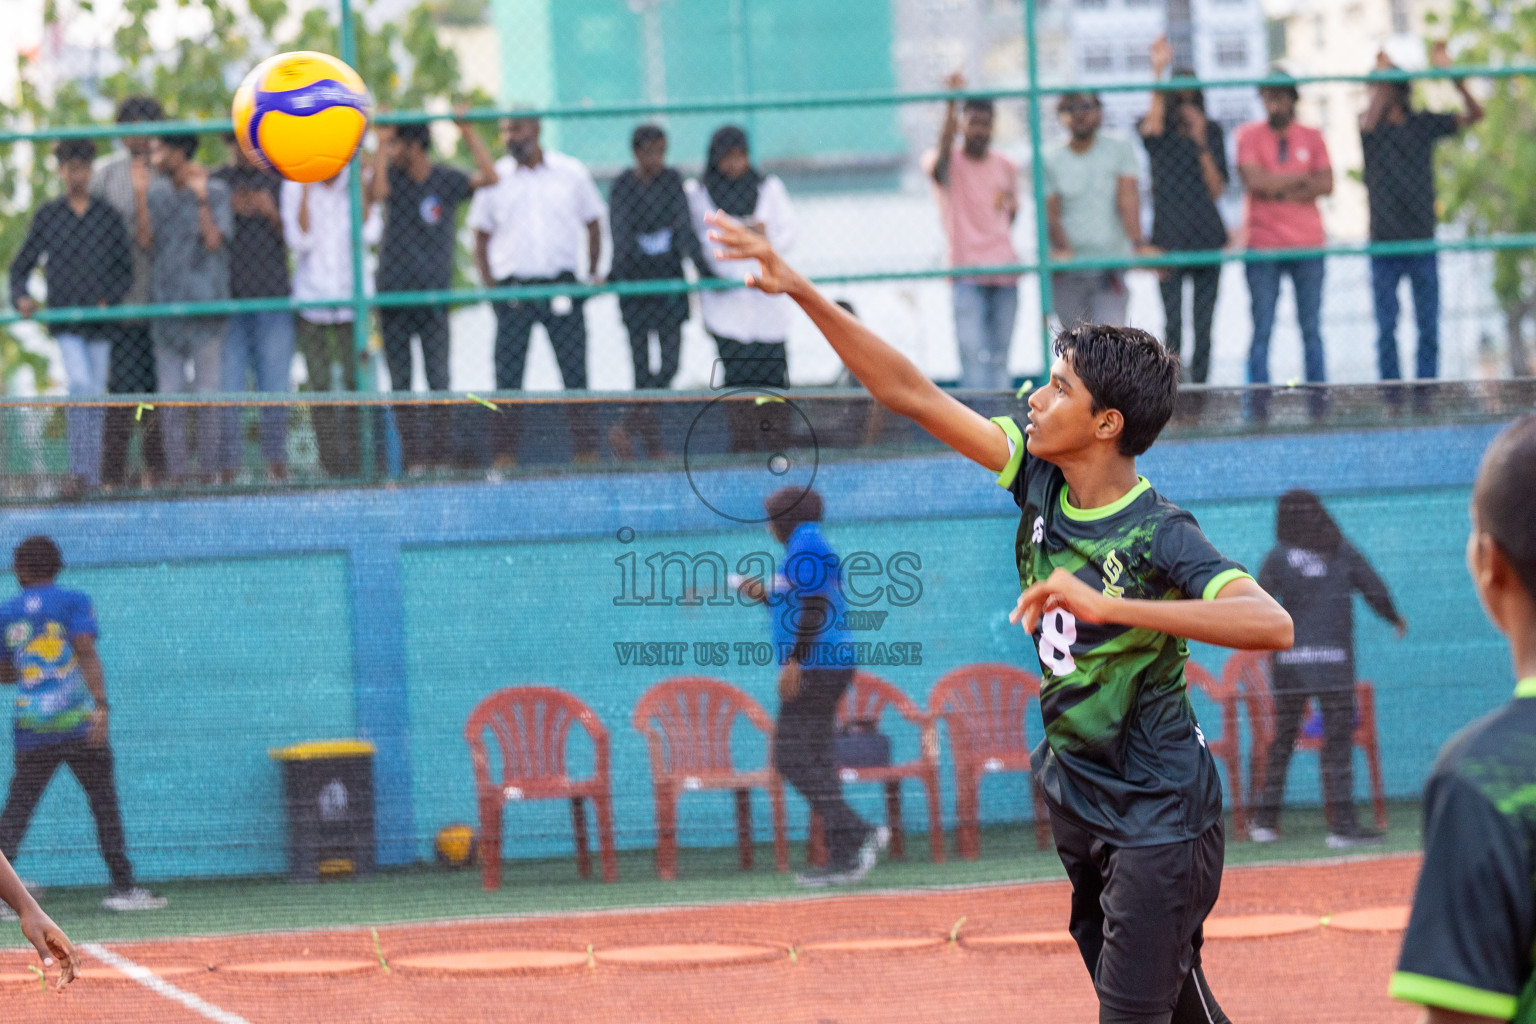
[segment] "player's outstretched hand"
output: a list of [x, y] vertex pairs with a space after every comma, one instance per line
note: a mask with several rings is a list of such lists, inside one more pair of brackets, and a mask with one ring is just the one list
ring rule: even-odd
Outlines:
[[75, 979], [79, 964], [76, 950], [66, 935], [41, 909], [34, 906], [20, 915], [20, 926], [23, 934], [37, 950], [44, 967], [52, 967], [57, 961], [60, 971], [56, 987], [60, 991]]
[[1015, 608], [1009, 617], [1011, 623], [1022, 625], [1025, 632], [1032, 634], [1045, 614], [1057, 608], [1067, 611], [1078, 621], [1097, 624], [1106, 620], [1104, 602], [1110, 599], [1097, 592], [1073, 574], [1062, 568], [1056, 568], [1046, 580], [1035, 583], [1021, 593]]
[[717, 210], [705, 216], [706, 223], [710, 225], [709, 240], [717, 246], [714, 255], [717, 259], [728, 260], [755, 259], [759, 264], [759, 273], [745, 277], [746, 285], [770, 294], [789, 292], [799, 281], [799, 277], [773, 248], [765, 235], [754, 231], [722, 211]]

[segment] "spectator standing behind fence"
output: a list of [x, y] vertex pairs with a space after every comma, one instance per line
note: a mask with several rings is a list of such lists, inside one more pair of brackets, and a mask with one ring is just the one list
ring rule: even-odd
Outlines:
[[[319, 183], [283, 182], [280, 200], [285, 239], [295, 256], [292, 284], [293, 297], [300, 300], [351, 299], [354, 289], [352, 221], [348, 183], [350, 170], [343, 168], [336, 176]], [[297, 342], [304, 359], [307, 378], [300, 390], [308, 392], [356, 391], [358, 387], [358, 358], [353, 335], [353, 308], [349, 305], [302, 308], [297, 322]], [[321, 469], [325, 476], [344, 479], [357, 476], [361, 467], [358, 433], [358, 407], [317, 402], [310, 410]], [[376, 210], [364, 203], [363, 245], [376, 245], [382, 233], [382, 222]], [[364, 290], [371, 295], [371, 278], [364, 273]]]
[[[230, 294], [233, 299], [288, 297], [291, 285], [279, 203], [282, 178], [254, 166], [230, 134], [224, 137], [231, 161], [211, 175], [228, 187], [235, 228], [230, 243]], [[225, 393], [258, 392], [289, 393], [295, 342], [294, 313], [280, 309], [230, 315], [221, 357], [221, 388]], [[286, 479], [286, 406], [268, 406], [260, 409], [260, 449], [269, 482]], [[223, 410], [221, 476], [227, 482], [233, 480], [243, 461], [242, 408], [234, 405]]]
[[0, 683], [15, 686], [14, 771], [0, 819], [0, 854], [13, 861], [37, 805], [59, 767], [67, 765], [85, 793], [96, 827], [98, 842], [110, 875], [111, 889], [102, 906], [114, 912], [162, 909], [168, 901], [135, 884], [126, 847], [114, 776], [114, 760], [109, 741], [109, 709], [102, 666], [96, 647], [98, 628], [92, 603], [87, 594], [55, 586], [64, 563], [57, 545], [49, 537], [33, 536], [21, 542], [13, 552], [13, 568], [22, 592], [0, 605], [0, 627], [3, 631], [3, 647], [0, 651]]
[[[924, 170], [932, 180], [948, 244], [951, 268], [1018, 264], [1018, 256], [1010, 236], [1019, 208], [1017, 167], [1012, 160], [991, 148], [995, 111], [992, 99], [966, 98], [957, 116], [957, 100], [949, 100], [937, 148], [924, 156]], [[1007, 364], [1018, 304], [1017, 275], [959, 277], [952, 280], [952, 297], [963, 388], [1006, 389], [1013, 383]], [[956, 71], [945, 80], [948, 89], [964, 89], [964, 77]]]
[[[131, 244], [136, 237], [138, 214], [149, 185], [158, 175], [150, 161], [151, 135], [135, 135], [122, 137], [123, 153], [98, 165], [90, 191], [118, 211]], [[106, 410], [102, 462], [102, 482], [109, 489], [126, 483], [126, 466], [130, 438], [142, 422], [141, 452], [146, 484], [152, 484], [165, 470], [160, 421], [151, 411], [140, 418], [138, 409], [124, 405]], [[135, 319], [116, 322], [109, 362], [108, 393], [146, 395], [157, 388], [150, 320]], [[136, 305], [150, 302], [152, 261], [148, 250], [133, 244], [133, 279], [123, 302]], [[157, 100], [146, 96], [129, 96], [120, 102], [115, 116], [119, 125], [163, 121], [163, 109]]]
[[[1206, 115], [1203, 92], [1197, 88], [1153, 92], [1149, 108], [1138, 129], [1150, 163], [1153, 216], [1152, 244], [1165, 252], [1219, 250], [1226, 245], [1227, 232], [1216, 203], [1229, 182], [1223, 129]], [[1184, 379], [1203, 384], [1208, 379], [1212, 328], [1221, 270], [1218, 264], [1166, 268], [1159, 272], [1161, 297], [1165, 315], [1164, 344], [1174, 351], [1183, 351], [1184, 280], [1191, 281], [1193, 296], [1193, 350]], [[1155, 78], [1160, 78], [1173, 62], [1173, 49], [1164, 36], [1152, 44], [1151, 63]], [[1183, 68], [1174, 70], [1173, 78], [1194, 78], [1194, 70]]]
[[[40, 206], [32, 221], [25, 240], [10, 269], [10, 292], [14, 306], [24, 317], [35, 313], [39, 305], [28, 293], [28, 278], [40, 259], [44, 260], [48, 303], [53, 308], [110, 306], [119, 303], [133, 281], [132, 252], [122, 220], [113, 208], [90, 194], [90, 185], [97, 146], [93, 139], [59, 141], [54, 150], [65, 194]], [[49, 329], [60, 348], [69, 394], [73, 397], [97, 397], [106, 393], [113, 325], [103, 321], [50, 322]], [[98, 405], [68, 409], [70, 479], [64, 494], [75, 496], [100, 484], [105, 409]]]
[[[1141, 234], [1137, 160], [1130, 140], [1102, 130], [1102, 105], [1093, 93], [1067, 93], [1058, 100], [1058, 116], [1070, 133], [1069, 139], [1048, 149], [1045, 156], [1048, 226], [1053, 259], [1122, 259], [1147, 249]], [[1112, 268], [1094, 270], [1056, 272], [1052, 277], [1052, 304], [1065, 330], [1089, 323], [1124, 324], [1128, 300], [1122, 271]]]
[[[1460, 78], [1453, 80], [1465, 106], [1458, 114], [1412, 110], [1410, 81], [1382, 82], [1370, 86], [1370, 105], [1360, 119], [1365, 184], [1368, 189], [1371, 243], [1434, 239], [1436, 221], [1433, 152], [1438, 140], [1455, 135], [1483, 118], [1482, 108]], [[1383, 381], [1401, 378], [1396, 333], [1399, 311], [1398, 288], [1403, 276], [1410, 281], [1417, 324], [1416, 378], [1423, 380], [1438, 376], [1439, 285], [1436, 252], [1371, 256], [1371, 276], [1377, 325], [1379, 373]], [[1436, 68], [1447, 68], [1452, 63], [1443, 41], [1432, 46], [1431, 61]], [[1377, 70], [1397, 70], [1383, 51], [1376, 57]]]
[[[458, 120], [457, 125], [476, 163], [474, 177], [455, 167], [433, 161], [430, 129], [426, 123], [379, 127], [377, 149], [368, 186], [369, 200], [383, 208], [384, 223], [377, 277], [378, 292], [444, 290], [452, 287], [458, 209], [480, 188], [498, 183], [498, 177], [490, 151], [468, 121]], [[379, 322], [393, 391], [412, 391], [412, 338], [419, 342], [428, 391], [448, 391], [450, 342], [447, 305], [380, 307]], [[450, 406], [428, 407], [422, 417], [413, 406], [396, 409], [407, 474], [422, 476], [431, 463], [447, 461], [450, 454]]]
[[1380, 578], [1361, 553], [1348, 542], [1317, 496], [1310, 491], [1294, 490], [1282, 495], [1277, 505], [1276, 546], [1267, 556], [1259, 574], [1259, 586], [1274, 596], [1292, 617], [1295, 633], [1294, 647], [1273, 655], [1274, 722], [1263, 793], [1258, 795], [1250, 837], [1259, 843], [1276, 840], [1289, 762], [1308, 700], [1316, 696], [1321, 709], [1324, 744], [1321, 757], [1329, 846], [1338, 849], [1381, 840], [1381, 833], [1359, 826], [1353, 802], [1353, 746], [1355, 678], [1352, 595], [1358, 590], [1376, 614], [1392, 624], [1401, 638], [1408, 629]]
[[[1237, 134], [1237, 161], [1240, 179], [1247, 191], [1246, 218], [1247, 247], [1256, 250], [1313, 249], [1325, 245], [1325, 232], [1316, 199], [1333, 191], [1333, 174], [1321, 131], [1295, 123], [1295, 108], [1300, 96], [1292, 78], [1283, 72], [1274, 70], [1259, 90], [1267, 120], [1244, 125]], [[1246, 262], [1245, 271], [1250, 292], [1253, 328], [1248, 361], [1248, 383], [1269, 382], [1269, 348], [1282, 276], [1291, 277], [1303, 343], [1306, 380], [1321, 383], [1326, 376], [1320, 317], [1325, 264], [1321, 255], [1298, 258]]]
[[[195, 161], [198, 136], [183, 134], [157, 137], [152, 154], [162, 177], [151, 183], [145, 195], [149, 223], [140, 225], [138, 244], [153, 254], [153, 299], [158, 302], [203, 302], [230, 298], [228, 241], [234, 230], [229, 188]], [[152, 325], [158, 390], [171, 395], [193, 391], [205, 395], [219, 391], [222, 368], [222, 344], [227, 322], [225, 314], [156, 318]], [[187, 481], [191, 474], [187, 441], [187, 422], [195, 421], [199, 462], [196, 478], [214, 480], [219, 472], [221, 410], [203, 405], [192, 410], [170, 407], [162, 413], [168, 475], [173, 482]]]
[[[540, 120], [532, 117], [514, 117], [502, 122], [502, 139], [509, 155], [496, 162], [497, 185], [476, 192], [467, 220], [475, 231], [476, 263], [486, 286], [576, 284], [580, 268], [592, 282], [598, 280], [604, 204], [588, 169], [577, 159], [540, 146]], [[497, 390], [522, 390], [532, 327], [543, 324], [557, 359], [564, 388], [579, 391], [587, 388], [585, 300], [562, 295], [550, 298], [493, 302], [497, 325], [494, 361]], [[501, 471], [516, 464], [520, 434], [520, 410], [508, 406], [497, 419], [493, 440], [492, 470]], [[593, 410], [567, 405], [577, 462], [593, 462], [597, 457]]]
[[[661, 128], [647, 123], [636, 128], [631, 138], [635, 164], [616, 178], [610, 191], [610, 223], [613, 246], [609, 282], [683, 279], [685, 257], [702, 274], [709, 273], [699, 236], [694, 232], [682, 177], [676, 170], [666, 166], [667, 137]], [[678, 371], [682, 326], [689, 316], [689, 298], [685, 292], [655, 295], [621, 295], [619, 302], [631, 349], [635, 390], [668, 389]], [[630, 430], [641, 434], [651, 458], [659, 457], [661, 446], [659, 424], [651, 404], [636, 404], [622, 426], [614, 426], [608, 435], [617, 455], [625, 459], [634, 457]], [[654, 335], [659, 354], [658, 370], [651, 371], [651, 340]]]
[[[724, 126], [716, 131], [710, 141], [702, 181], [690, 180], [686, 186], [695, 232], [702, 240], [708, 236], [704, 218], [717, 208], [766, 238], [781, 254], [793, 246], [797, 228], [787, 192], [779, 177], [764, 174], [751, 164], [748, 136], [739, 126]], [[708, 290], [700, 293], [701, 312], [705, 327], [715, 340], [723, 370], [723, 386], [728, 388], [759, 387], [786, 389], [789, 385], [785, 347], [794, 303], [786, 296], [765, 294], [755, 289], [740, 287], [724, 290]], [[729, 409], [730, 449], [734, 452], [758, 450], [760, 420], [781, 426], [786, 407], [776, 402], [763, 416], [745, 402], [732, 402]], [[712, 273], [738, 283], [757, 270], [755, 260], [723, 261], [708, 253]]]

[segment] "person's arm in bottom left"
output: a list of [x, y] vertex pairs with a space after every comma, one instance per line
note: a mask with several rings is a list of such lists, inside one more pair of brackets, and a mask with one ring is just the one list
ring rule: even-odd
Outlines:
[[62, 989], [74, 980], [78, 967], [78, 955], [68, 937], [39, 906], [4, 855], [0, 853], [0, 898], [18, 914], [22, 933], [37, 951], [45, 969], [58, 963], [60, 970], [57, 988]]

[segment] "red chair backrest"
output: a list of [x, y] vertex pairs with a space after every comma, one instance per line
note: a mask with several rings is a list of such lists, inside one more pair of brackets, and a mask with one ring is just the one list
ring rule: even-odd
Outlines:
[[731, 737], [736, 718], [741, 715], [766, 734], [772, 735], [773, 723], [759, 703], [743, 691], [723, 681], [707, 677], [679, 677], [662, 681], [641, 697], [633, 715], [634, 727], [648, 739], [654, 775], [724, 773], [735, 772], [731, 750]]
[[1215, 743], [1222, 746], [1236, 742], [1238, 724], [1236, 692], [1234, 687], [1224, 675], [1220, 681], [1200, 664], [1188, 660], [1185, 666], [1186, 683], [1195, 687], [1217, 704], [1221, 710], [1222, 734], [1214, 740], [1207, 736], [1207, 744]]
[[1234, 699], [1243, 701], [1247, 708], [1254, 749], [1266, 750], [1274, 737], [1274, 706], [1271, 685], [1272, 662], [1269, 652], [1253, 651], [1239, 651], [1230, 656], [1223, 669], [1222, 682]]
[[849, 722], [871, 720], [878, 723], [888, 707], [909, 720], [920, 723], [927, 717], [906, 694], [893, 684], [881, 678], [862, 671], [855, 671], [852, 682], [838, 704], [836, 718], [839, 725], [845, 725]]
[[958, 667], [942, 676], [936, 683], [929, 699], [929, 713], [947, 723], [957, 758], [1030, 754], [1025, 732], [1025, 717], [1030, 700], [1039, 698], [1040, 681], [1038, 676], [1013, 666], [999, 663], [982, 663]]
[[[596, 755], [595, 775], [604, 776], [607, 770], [607, 731], [591, 708], [575, 696], [545, 685], [504, 688], [483, 699], [473, 710], [465, 726], [465, 738], [469, 747], [477, 781], [480, 785], [504, 785], [514, 781], [529, 783], [566, 778], [566, 741], [572, 723], [580, 723], [593, 739]], [[502, 779], [491, 780], [484, 734], [488, 730], [495, 736], [502, 758]]]

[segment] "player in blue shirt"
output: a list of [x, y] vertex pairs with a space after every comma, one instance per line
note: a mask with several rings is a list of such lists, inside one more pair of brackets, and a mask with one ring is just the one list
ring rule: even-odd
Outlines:
[[126, 851], [107, 732], [108, 710], [102, 668], [95, 646], [98, 629], [89, 596], [54, 585], [63, 564], [58, 546], [48, 537], [33, 536], [15, 547], [12, 566], [23, 591], [0, 605], [0, 683], [17, 686], [14, 741], [15, 767], [4, 808], [0, 813], [0, 855], [13, 860], [37, 805], [58, 767], [67, 765], [84, 790], [96, 824], [98, 841], [111, 877], [111, 891], [102, 906], [113, 911], [160, 909], [167, 901], [136, 885]]
[[844, 800], [834, 752], [837, 705], [854, 678], [853, 649], [843, 618], [846, 608], [842, 593], [840, 561], [819, 529], [824, 507], [819, 493], [807, 488], [787, 487], [774, 492], [764, 501], [772, 533], [785, 547], [785, 556], [768, 592], [762, 579], [743, 580], [739, 589], [747, 599], [769, 603], [775, 651], [780, 668], [779, 689], [781, 704], [775, 733], [773, 757], [774, 765], [824, 821], [828, 863], [797, 875], [798, 882], [809, 887], [849, 884], [861, 880], [871, 869], [889, 838], [889, 829], [869, 826]]

